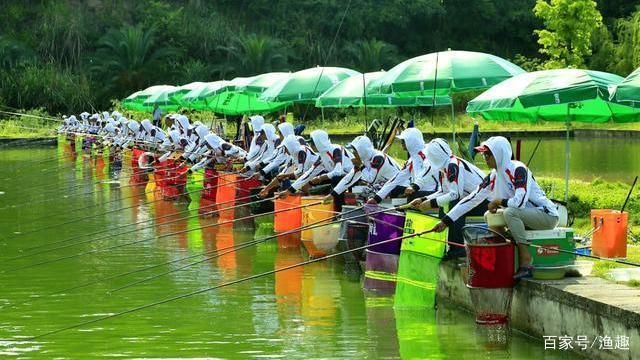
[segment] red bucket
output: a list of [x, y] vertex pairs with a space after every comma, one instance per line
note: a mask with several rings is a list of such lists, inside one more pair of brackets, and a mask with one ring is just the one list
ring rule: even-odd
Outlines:
[[240, 182], [238, 187], [236, 191], [236, 199], [245, 199], [244, 202], [249, 202], [248, 198], [251, 194], [251, 190], [258, 187], [262, 185], [262, 183], [260, 180], [252, 178], [246, 178]]
[[514, 272], [514, 245], [508, 241], [507, 243], [485, 244], [466, 244], [467, 254], [467, 262], [469, 274], [468, 285], [475, 288], [509, 288], [513, 287], [515, 283], [513, 278]]
[[218, 179], [218, 174], [216, 170], [207, 168], [204, 173], [203, 185], [203, 189], [201, 194], [201, 198], [215, 203], [216, 199]]

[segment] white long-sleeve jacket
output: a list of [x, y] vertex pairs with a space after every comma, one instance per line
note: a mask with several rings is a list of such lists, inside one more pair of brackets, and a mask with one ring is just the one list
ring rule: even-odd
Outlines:
[[428, 145], [427, 154], [427, 158], [436, 172], [438, 172], [439, 190], [435, 193], [431, 194], [427, 198], [433, 208], [445, 206], [451, 202], [459, 200], [471, 193], [481, 184], [486, 174], [474, 165], [461, 158], [454, 156], [447, 142], [439, 137], [431, 141]]
[[538, 208], [553, 216], [559, 216], [556, 207], [547, 197], [535, 180], [530, 170], [520, 161], [511, 160], [512, 152], [511, 147], [507, 139], [500, 136], [490, 138], [482, 144], [490, 150], [496, 162], [497, 169], [493, 169], [490, 173], [474, 191], [463, 199], [443, 217], [443, 222], [449, 225], [486, 200], [502, 199], [502, 206], [516, 208]]
[[438, 190], [438, 186], [437, 173], [426, 158], [426, 153], [427, 149], [423, 139], [422, 133], [417, 128], [408, 128], [403, 131], [399, 138], [405, 142], [406, 149], [409, 153], [409, 158], [405, 163], [402, 169], [381, 188], [376, 194], [376, 200], [379, 202], [386, 197], [398, 186], [410, 186], [416, 191], [423, 191], [434, 192]]
[[380, 151], [375, 149], [370, 139], [365, 136], [357, 136], [346, 148], [351, 148], [357, 153], [361, 160], [362, 166], [358, 168], [353, 168], [333, 189], [332, 194], [337, 195], [341, 194], [360, 181], [364, 182], [369, 185], [384, 184], [393, 177], [400, 171], [400, 166], [392, 158]]

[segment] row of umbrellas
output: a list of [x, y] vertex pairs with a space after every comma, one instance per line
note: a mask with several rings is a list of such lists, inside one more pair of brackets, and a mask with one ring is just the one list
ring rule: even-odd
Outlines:
[[358, 107], [363, 106], [382, 107], [451, 105], [451, 92], [488, 88], [502, 81], [525, 71], [514, 64], [493, 55], [475, 52], [449, 50], [420, 56], [403, 62], [386, 72], [382, 71], [363, 74], [353, 70], [339, 67], [316, 67], [292, 73], [269, 73], [247, 78], [238, 78], [207, 83], [193, 83], [178, 87], [156, 86], [135, 93], [123, 100], [123, 107], [134, 110], [150, 111], [156, 103], [164, 109], [171, 110], [183, 107], [199, 110], [209, 110], [228, 115], [248, 113], [266, 113], [276, 111], [294, 103], [312, 103], [319, 107]]
[[[420, 56], [404, 61], [386, 72], [382, 71], [363, 74], [353, 70], [337, 67], [316, 67], [292, 73], [270, 73], [244, 78], [206, 83], [193, 83], [178, 87], [162, 85], [152, 87], [132, 94], [123, 101], [123, 106], [130, 109], [150, 111], [156, 103], [168, 111], [182, 107], [233, 115], [275, 112], [295, 103], [312, 103], [319, 107], [361, 107], [436, 106], [449, 105], [453, 107], [452, 95], [457, 92], [488, 89], [467, 104], [467, 112], [473, 116], [479, 116], [487, 120], [528, 122], [547, 121], [566, 122], [569, 139], [569, 124], [573, 121], [595, 123], [640, 121], [640, 68], [625, 78], [604, 72], [576, 69], [545, 70], [528, 73], [513, 63], [493, 55], [475, 52], [449, 50]], [[566, 177], [565, 200], [568, 195], [570, 145], [567, 140], [565, 155]]]

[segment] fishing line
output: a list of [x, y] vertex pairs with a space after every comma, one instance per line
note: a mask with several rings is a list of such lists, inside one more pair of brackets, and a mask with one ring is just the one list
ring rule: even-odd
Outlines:
[[133, 308], [87, 321], [51, 331], [28, 338], [21, 339], [18, 341], [31, 341], [35, 340], [70, 330], [128, 314], [167, 303], [197, 295], [218, 289], [281, 272], [344, 255], [352, 252], [361, 251], [377, 245], [388, 243], [426, 234], [432, 231], [428, 230], [404, 236], [386, 240], [374, 244], [366, 245], [356, 248], [308, 260], [250, 276], [223, 283], [215, 286], [204, 288], [184, 294], [175, 296], [155, 302], [146, 304]]
[[257, 215], [252, 215], [231, 220], [221, 222], [204, 226], [197, 227], [190, 229], [161, 235], [116, 245], [109, 247], [96, 249], [88, 251], [36, 263], [16, 268], [3, 270], [1, 273], [12, 273], [21, 270], [32, 268], [65, 260], [101, 252], [106, 252], [111, 250], [141, 243], [149, 241], [172, 236], [206, 228], [210, 228], [236, 222], [238, 221], [252, 219], [256, 217], [283, 212], [285, 211], [298, 209], [307, 206], [319, 205], [322, 201], [319, 202], [302, 205], [286, 209], [272, 211]]

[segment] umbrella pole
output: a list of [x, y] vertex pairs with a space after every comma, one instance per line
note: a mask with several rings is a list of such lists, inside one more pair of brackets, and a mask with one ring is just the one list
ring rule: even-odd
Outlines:
[[568, 106], [567, 109], [566, 131], [565, 150], [565, 202], [569, 203], [568, 202], [569, 192], [569, 176], [570, 170], [569, 166], [570, 160], [570, 123], [571, 125], [570, 118], [570, 106]]
[[453, 136], [453, 141], [452, 146], [455, 146], [456, 142], [456, 128], [455, 111], [454, 107], [453, 96], [451, 96], [451, 111], [452, 121], [453, 133], [452, 138]]
[[323, 126], [325, 121], [324, 114], [324, 109], [325, 108], [321, 107], [321, 112], [322, 124]]

